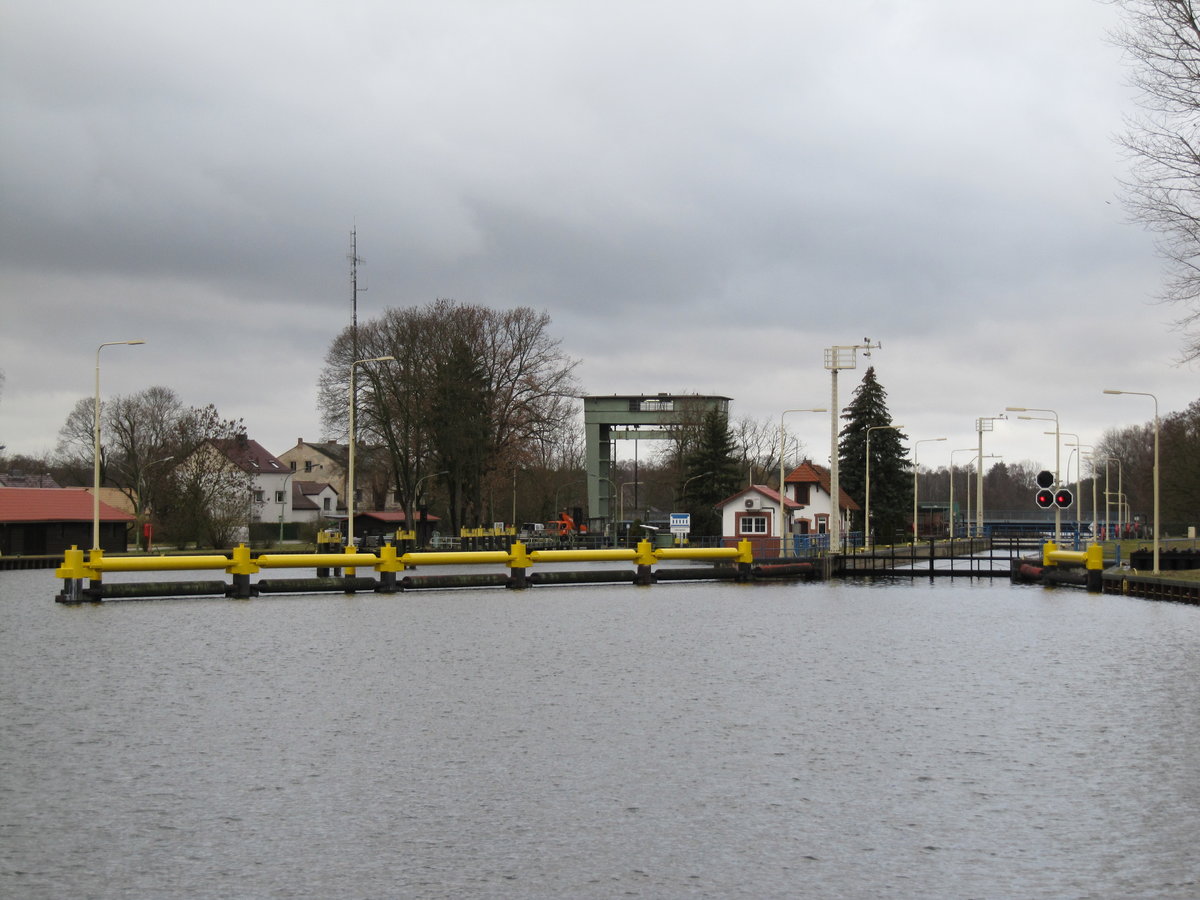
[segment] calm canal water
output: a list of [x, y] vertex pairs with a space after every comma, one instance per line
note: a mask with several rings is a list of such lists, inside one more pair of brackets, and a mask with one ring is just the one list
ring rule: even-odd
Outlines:
[[65, 607], [52, 602], [59, 585], [51, 572], [0, 572], [0, 895], [9, 898], [470, 898], [474, 897], [1193, 898], [1200, 894], [1200, 608], [962, 579], [887, 584], [683, 585], [580, 587], [224, 600], [189, 599]]

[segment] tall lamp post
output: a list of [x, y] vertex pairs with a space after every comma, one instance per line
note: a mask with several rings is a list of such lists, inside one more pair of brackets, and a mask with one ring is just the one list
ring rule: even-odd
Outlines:
[[[960, 448], [951, 451], [950, 458], [949, 520], [948, 537], [952, 540], [955, 536], [955, 525], [956, 519], [954, 505], [954, 454], [960, 452], [975, 452], [976, 448]], [[968, 509], [969, 507], [969, 479], [968, 481]], [[964, 521], [969, 522], [969, 508], [968, 511], [968, 516]]]
[[884, 425], [880, 426], [869, 426], [866, 431], [865, 468], [865, 492], [864, 515], [864, 546], [869, 550], [873, 545], [873, 534], [871, 526], [870, 507], [870, 475], [871, 455], [870, 450], [871, 432], [875, 430], [882, 430], [886, 429], [897, 430], [904, 427], [903, 425]]
[[100, 538], [99, 509], [101, 457], [100, 453], [101, 435], [100, 400], [100, 352], [104, 347], [122, 345], [138, 345], [145, 344], [143, 339], [106, 342], [99, 345], [96, 352], [93, 437], [94, 467], [93, 514], [93, 549], [97, 550], [101, 549]]
[[1106, 389], [1103, 393], [1114, 395], [1132, 395], [1148, 397], [1152, 399], [1154, 404], [1154, 451], [1153, 474], [1153, 524], [1152, 528], [1153, 544], [1153, 574], [1160, 574], [1159, 559], [1159, 519], [1160, 497], [1160, 462], [1159, 455], [1160, 433], [1160, 423], [1157, 397], [1153, 393]]
[[279, 542], [282, 543], [284, 536], [284, 517], [288, 507], [289, 493], [289, 483], [298, 470], [294, 469], [285, 476], [283, 490], [282, 492], [283, 496], [280, 502], [279, 525]]
[[824, 352], [824, 367], [831, 372], [831, 404], [829, 408], [831, 416], [830, 488], [831, 506], [830, 539], [829, 546], [831, 554], [840, 552], [842, 513], [840, 502], [838, 403], [838, 371], [844, 369], [852, 369], [856, 367], [857, 351], [862, 349], [869, 359], [871, 350], [881, 348], [881, 342], [871, 343], [870, 338], [865, 338], [862, 344], [826, 348]]
[[371, 362], [391, 361], [395, 359], [392, 355], [356, 360], [351, 363], [349, 385], [349, 439], [348, 460], [347, 537], [346, 552], [354, 552], [355, 547], [354, 528], [355, 478], [356, 413], [355, 368], [360, 365]]
[[1007, 416], [1003, 415], [993, 417], [980, 417], [976, 419], [976, 426], [978, 441], [979, 470], [976, 488], [976, 536], [982, 536], [984, 532], [983, 491], [984, 484], [982, 468], [984, 456], [983, 449], [983, 435], [985, 431], [992, 431], [994, 427], [994, 422], [998, 420], [1007, 420]]
[[803, 408], [799, 409], [786, 409], [781, 413], [780, 422], [780, 474], [779, 483], [780, 505], [780, 556], [784, 555], [786, 544], [786, 528], [787, 524], [786, 515], [785, 467], [786, 439], [784, 428], [784, 418], [788, 413], [803, 412], [821, 413], [826, 412], [828, 408]]
[[[1049, 413], [1052, 418], [1036, 416], [1019, 416], [1018, 419], [1027, 420], [1054, 421], [1055, 425], [1055, 463], [1054, 478], [1056, 490], [1060, 485], [1060, 462], [1061, 438], [1059, 417], [1057, 412], [1050, 409], [1011, 407], [1006, 407], [1006, 411], [1025, 412], [1040, 412]], [[1061, 544], [1061, 508], [1055, 503], [1055, 544]]]
[[[1104, 532], [1107, 540], [1111, 540], [1112, 536], [1110, 516], [1110, 499], [1114, 494], [1110, 490], [1110, 474], [1109, 463], [1114, 462], [1118, 464], [1118, 490], [1115, 496], [1122, 497], [1123, 485], [1123, 466], [1121, 460], [1115, 457], [1105, 456], [1096, 461], [1103, 461], [1105, 466], [1105, 487], [1104, 491], [1105, 503]], [[1118, 506], [1118, 537], [1122, 536], [1123, 532], [1120, 506]]]
[[917, 459], [917, 448], [921, 443], [946, 441], [947, 437], [939, 437], [931, 439], [923, 439], [914, 441], [913, 448], [913, 542], [915, 547], [919, 537], [918, 500], [918, 475], [919, 469]]
[[[410, 504], [416, 504], [420, 502], [421, 492], [420, 494], [421, 485], [426, 481], [449, 473], [447, 469], [420, 477], [415, 483]], [[416, 529], [414, 528], [411, 514], [415, 509], [405, 511], [405, 524], [406, 530], [416, 533]], [[416, 540], [422, 540], [421, 536], [417, 536]]]
[[[147, 507], [144, 501], [143, 488], [145, 474], [153, 466], [173, 460], [175, 456], [171, 455], [153, 461], [139, 470], [136, 481], [137, 507], [139, 530], [144, 533], [148, 518], [145, 514]], [[146, 552], [150, 552], [151, 546], [151, 539], [146, 537]], [[153, 527], [151, 523], [151, 532]]]
[[[1074, 502], [1076, 510], [1076, 537], [1080, 534], [1082, 497], [1081, 492], [1081, 476], [1082, 456], [1077, 467], [1076, 489], [1074, 496]], [[1063, 431], [1060, 436], [1074, 438], [1074, 442], [1067, 442], [1064, 446], [1075, 448], [1079, 447], [1080, 438], [1077, 434]], [[1071, 459], [1075, 452], [1074, 449], [1068, 456], [1065, 478], [1068, 484], [1070, 480]], [[1044, 432], [1049, 435], [1055, 432]]]
[[1089, 463], [1089, 468], [1091, 473], [1092, 489], [1092, 499], [1091, 540], [1094, 542], [1098, 540], [1097, 533], [1097, 483], [1095, 461], [1094, 457], [1095, 446], [1079, 443], [1077, 438], [1077, 442], [1073, 445], [1069, 443], [1067, 446], [1072, 446], [1079, 452], [1079, 468], [1077, 472], [1077, 494], [1081, 493], [1082, 478], [1081, 468], [1085, 458]]

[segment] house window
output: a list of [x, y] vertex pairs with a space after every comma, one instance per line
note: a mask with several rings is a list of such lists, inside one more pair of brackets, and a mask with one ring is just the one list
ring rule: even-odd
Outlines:
[[289, 466], [292, 471], [296, 471], [296, 461], [292, 459], [289, 463]]
[[323, 511], [331, 511], [331, 498], [325, 497], [323, 500]]
[[306, 460], [304, 464], [305, 467], [304, 472], [308, 473], [312, 472], [313, 468], [313, 462], [310, 460]]
[[741, 534], [768, 534], [767, 521], [767, 517], [763, 516], [743, 516], [740, 520], [739, 530]]
[[264, 491], [257, 489], [252, 491], [253, 500], [258, 503], [264, 503]]
[[810, 502], [810, 484], [805, 483], [803, 484], [797, 484], [793, 485], [794, 489], [794, 498], [799, 504], [807, 506]]
[[280, 490], [275, 492], [275, 502], [279, 504], [284, 503], [284, 499], [285, 495], [284, 491]]

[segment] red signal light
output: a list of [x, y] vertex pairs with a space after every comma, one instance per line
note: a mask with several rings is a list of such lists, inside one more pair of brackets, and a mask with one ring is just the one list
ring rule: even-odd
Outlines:
[[1054, 505], [1060, 508], [1066, 508], [1070, 507], [1073, 501], [1073, 495], [1071, 491], [1064, 488], [1057, 491], [1054, 496]]
[[1038, 506], [1042, 508], [1049, 508], [1053, 506], [1055, 502], [1055, 493], [1048, 489], [1042, 489], [1035, 494], [1035, 499]]

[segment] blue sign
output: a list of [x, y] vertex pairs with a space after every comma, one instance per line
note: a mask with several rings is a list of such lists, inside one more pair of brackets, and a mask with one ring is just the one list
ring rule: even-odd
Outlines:
[[690, 533], [690, 513], [670, 513], [670, 530], [672, 534], [680, 534], [685, 535]]

